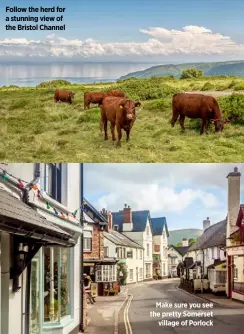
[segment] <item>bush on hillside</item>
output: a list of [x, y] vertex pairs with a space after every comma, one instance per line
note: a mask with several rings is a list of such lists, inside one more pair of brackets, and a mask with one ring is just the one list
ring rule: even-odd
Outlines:
[[234, 88], [235, 91], [239, 91], [244, 90], [244, 83], [238, 83], [240, 84], [236, 84]]
[[214, 90], [214, 85], [212, 83], [208, 82], [207, 81], [201, 89], [201, 91], [207, 91]]
[[244, 124], [244, 95], [242, 94], [233, 94], [230, 96], [221, 97], [218, 99], [220, 107], [223, 111], [224, 115], [225, 118], [231, 120], [231, 122], [235, 123]]
[[181, 79], [195, 78], [199, 78], [199, 77], [203, 76], [203, 71], [196, 68], [190, 68], [185, 70], [184, 70], [181, 75], [180, 78]]
[[38, 86], [37, 84], [36, 88], [57, 88], [71, 85], [71, 82], [64, 80], [51, 80], [53, 81], [41, 82]]

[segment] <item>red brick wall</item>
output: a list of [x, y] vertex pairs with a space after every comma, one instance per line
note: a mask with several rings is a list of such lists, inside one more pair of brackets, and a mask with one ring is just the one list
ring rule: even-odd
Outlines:
[[[84, 254], [84, 258], [86, 259], [91, 258], [95, 258], [99, 259], [100, 257], [100, 251], [101, 247], [100, 243], [100, 234], [104, 234], [100, 231], [100, 228], [98, 224], [93, 224], [92, 242], [92, 251], [90, 252], [85, 251]], [[103, 239], [102, 240], [103, 242]]]
[[131, 223], [132, 221], [132, 211], [130, 207], [125, 207], [124, 210], [124, 223]]

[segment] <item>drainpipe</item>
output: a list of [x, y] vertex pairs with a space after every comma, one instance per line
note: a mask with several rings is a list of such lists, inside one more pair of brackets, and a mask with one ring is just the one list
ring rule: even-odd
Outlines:
[[79, 328], [80, 332], [84, 333], [84, 290], [83, 263], [83, 228], [84, 224], [83, 219], [83, 204], [84, 196], [83, 177], [83, 164], [80, 164], [80, 179], [81, 177], [80, 184], [81, 203], [80, 218], [80, 224], [82, 229], [80, 245], [80, 276], [81, 274], [80, 281], [80, 294], [81, 298], [80, 307], [80, 323]]

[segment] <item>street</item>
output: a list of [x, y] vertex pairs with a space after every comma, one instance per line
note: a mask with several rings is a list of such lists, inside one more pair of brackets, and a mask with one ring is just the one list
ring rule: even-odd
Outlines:
[[169, 280], [156, 281], [136, 284], [132, 286], [128, 286], [128, 299], [120, 313], [119, 322], [119, 334], [152, 334], [163, 333], [167, 334], [176, 333], [202, 334], [205, 333], [228, 334], [236, 334], [243, 333], [244, 308], [235, 309], [217, 306], [194, 295], [191, 295], [177, 288], [179, 283], [178, 279], [167, 279]]

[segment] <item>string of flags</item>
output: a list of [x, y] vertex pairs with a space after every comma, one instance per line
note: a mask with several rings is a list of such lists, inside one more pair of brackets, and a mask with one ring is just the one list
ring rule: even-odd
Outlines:
[[[32, 185], [32, 189], [34, 192], [36, 197], [43, 200], [46, 204], [46, 209], [48, 210], [52, 210], [55, 215], [60, 217], [64, 219], [69, 219], [70, 215], [71, 216], [75, 219], [76, 219], [79, 209], [80, 211], [81, 209], [83, 213], [84, 204], [85, 206], [87, 204], [84, 200], [80, 207], [75, 210], [71, 213], [64, 213], [58, 210], [49, 203], [42, 194], [42, 193], [39, 188], [36, 184], [34, 184]], [[30, 182], [28, 182], [19, 178], [16, 177], [0, 167], [0, 169], [2, 172], [2, 180], [4, 181], [8, 181], [10, 177], [16, 180], [17, 181], [17, 185], [19, 189], [23, 189], [25, 186], [25, 184], [30, 184]]]

